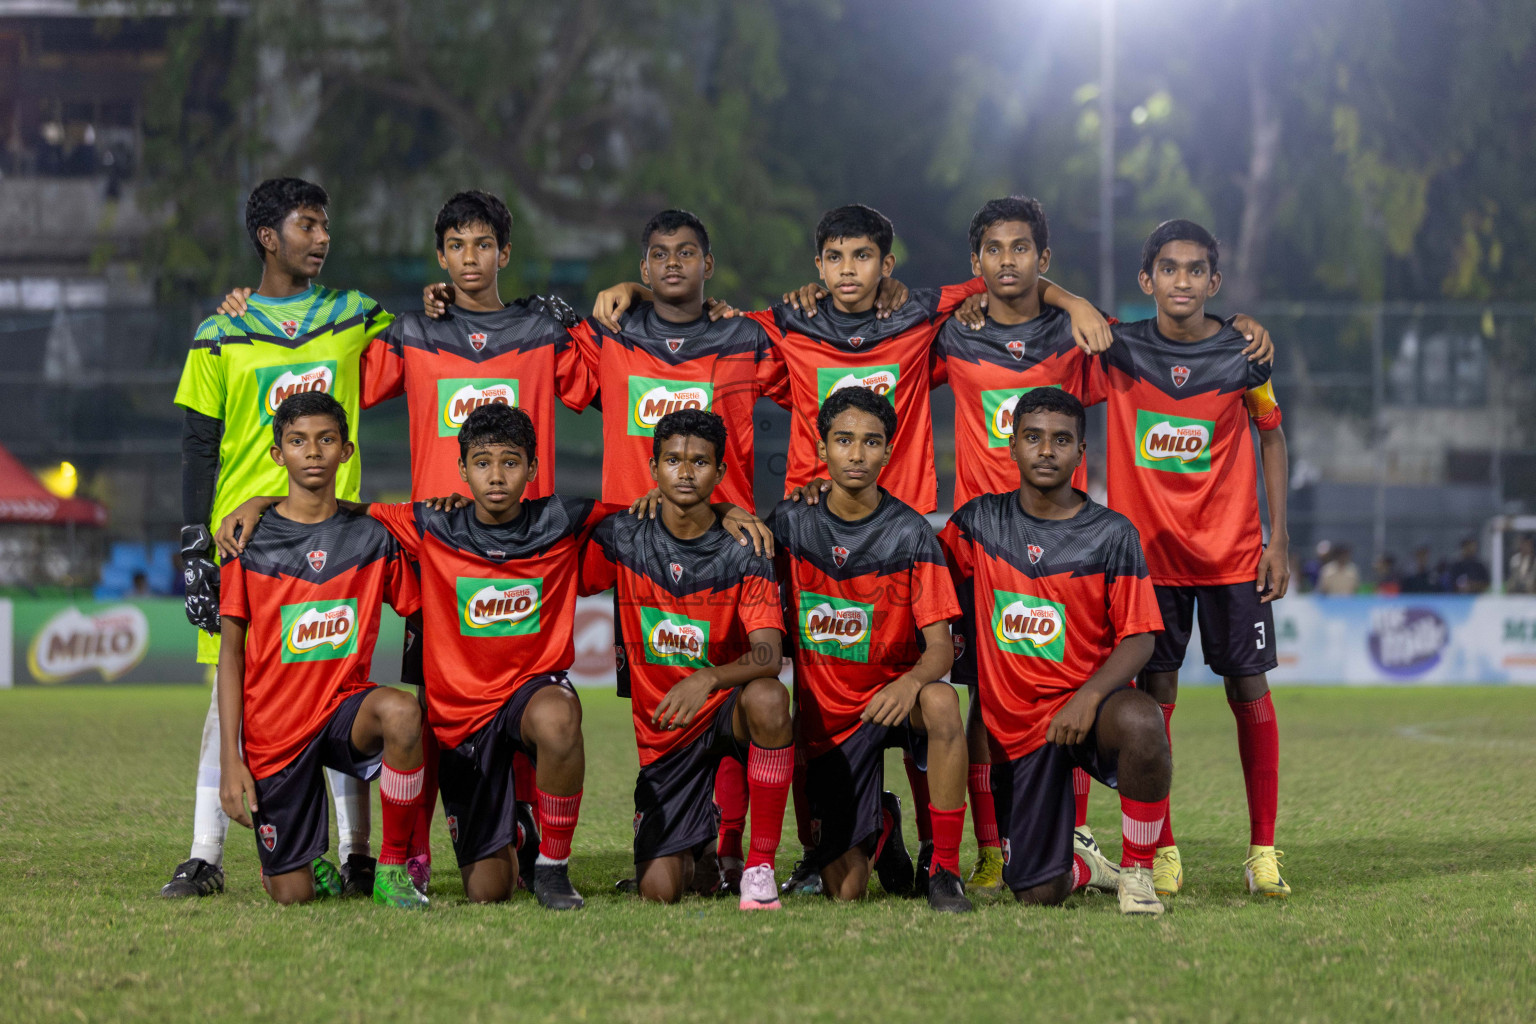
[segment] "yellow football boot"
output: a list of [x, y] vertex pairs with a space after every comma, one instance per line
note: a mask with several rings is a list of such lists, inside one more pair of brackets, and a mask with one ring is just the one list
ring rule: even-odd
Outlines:
[[1248, 856], [1244, 862], [1246, 882], [1250, 893], [1283, 898], [1290, 896], [1291, 889], [1280, 874], [1280, 861], [1285, 854], [1271, 846], [1252, 845]]
[[969, 879], [966, 885], [967, 889], [975, 889], [995, 891], [1001, 886], [1004, 863], [1001, 848], [992, 846], [984, 846], [979, 849], [979, 855]]
[[1156, 849], [1152, 869], [1155, 889], [1159, 897], [1167, 897], [1176, 896], [1182, 888], [1183, 876], [1181, 857], [1177, 846], [1169, 846]]

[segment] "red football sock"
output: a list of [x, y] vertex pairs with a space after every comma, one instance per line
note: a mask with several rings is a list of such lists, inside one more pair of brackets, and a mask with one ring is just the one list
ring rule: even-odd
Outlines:
[[[1171, 847], [1176, 845], [1171, 826], [1171, 815], [1170, 808], [1171, 792], [1169, 797], [1164, 800], [1164, 820], [1161, 832], [1156, 844], [1157, 848]], [[1165, 730], [1171, 750], [1171, 719], [1176, 705], [1159, 703], [1165, 722]]]
[[1156, 840], [1161, 831], [1164, 801], [1148, 802], [1138, 801], [1122, 795], [1122, 854], [1121, 865], [1150, 868], [1155, 854]]
[[1091, 876], [1089, 867], [1081, 856], [1074, 853], [1072, 867], [1072, 891], [1076, 891], [1086, 885]]
[[1074, 828], [1082, 827], [1087, 824], [1087, 813], [1091, 783], [1091, 776], [1080, 768], [1074, 767], [1072, 773], [1075, 810]]
[[929, 816], [930, 796], [926, 772], [919, 769], [909, 754], [903, 754], [903, 761], [913, 797], [914, 816], [919, 842], [925, 843], [933, 840], [933, 823]]
[[971, 802], [973, 829], [978, 847], [1000, 847], [1000, 843], [991, 780], [992, 765], [988, 764], [971, 764], [968, 771], [968, 792]]
[[[781, 838], [784, 813], [793, 775], [794, 753], [792, 746], [770, 749], [750, 745], [745, 774], [750, 793], [749, 804], [752, 821], [750, 852], [745, 864], [747, 868], [763, 865], [774, 867], [776, 852]], [[740, 849], [740, 830], [736, 835], [738, 856]]]
[[580, 790], [570, 796], [558, 796], [547, 793], [540, 789], [537, 793], [538, 818], [541, 830], [538, 863], [565, 863], [570, 857], [573, 835], [578, 819], [582, 794]]
[[518, 802], [532, 804], [534, 810], [535, 824], [542, 830], [541, 818], [537, 796], [536, 768], [530, 758], [521, 751], [515, 751], [512, 760], [514, 795]]
[[383, 833], [378, 863], [382, 865], [404, 864], [407, 859], [407, 850], [418, 815], [418, 808], [422, 797], [424, 771], [423, 767], [403, 772], [395, 769], [386, 762], [382, 766], [379, 785], [383, 823]]
[[[739, 861], [743, 858], [742, 840], [749, 804], [749, 787], [748, 768], [733, 757], [725, 757], [720, 760], [715, 779], [714, 799], [721, 812], [721, 822], [716, 853], [722, 858], [729, 857]], [[792, 748], [785, 748], [786, 762], [792, 768]], [[780, 820], [783, 810], [782, 804], [779, 809]], [[749, 760], [753, 748], [749, 748]]]
[[803, 851], [812, 851], [815, 846], [815, 839], [812, 830], [806, 787], [806, 765], [803, 750], [797, 743], [795, 747], [795, 758], [792, 779], [792, 796], [797, 828], [797, 837]]
[[422, 766], [423, 776], [421, 797], [408, 844], [408, 858], [424, 856], [430, 860], [430, 831], [438, 795], [438, 765], [440, 749], [433, 731], [424, 720], [422, 740], [424, 761]]
[[964, 804], [955, 809], [943, 810], [933, 807], [931, 803], [925, 807], [931, 822], [933, 840], [933, 854], [930, 870], [930, 876], [942, 868], [959, 876], [959, 849], [964, 826], [966, 808]]
[[1273, 846], [1277, 809], [1278, 787], [1278, 730], [1271, 695], [1267, 693], [1258, 700], [1244, 703], [1228, 701], [1237, 722], [1239, 750], [1245, 780], [1250, 820], [1250, 843], [1254, 845]]

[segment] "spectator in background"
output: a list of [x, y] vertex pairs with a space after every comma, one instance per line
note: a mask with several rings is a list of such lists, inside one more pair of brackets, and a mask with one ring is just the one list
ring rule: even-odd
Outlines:
[[152, 596], [152, 592], [148, 582], [148, 578], [145, 572], [136, 570], [133, 574], [129, 596], [139, 598]]
[[1468, 536], [1461, 541], [1458, 560], [1451, 564], [1448, 570], [1450, 590], [1463, 594], [1481, 594], [1488, 590], [1491, 579], [1489, 569], [1478, 557], [1479, 544], [1475, 536]]
[[1401, 593], [1429, 593], [1441, 590], [1440, 575], [1431, 566], [1431, 551], [1427, 545], [1422, 545], [1414, 550], [1414, 571], [1401, 580]]
[[1391, 553], [1384, 553], [1377, 561], [1375, 565], [1375, 574], [1376, 578], [1375, 589], [1378, 594], [1389, 595], [1396, 595], [1402, 592], [1402, 581], [1399, 574], [1395, 558]]
[[1536, 538], [1529, 534], [1520, 535], [1516, 551], [1509, 558], [1506, 588], [1507, 593], [1518, 593], [1531, 594], [1536, 593]]
[[1361, 584], [1361, 574], [1351, 557], [1351, 548], [1344, 543], [1332, 547], [1329, 560], [1322, 565], [1319, 573], [1317, 589], [1320, 594], [1331, 596], [1344, 596], [1356, 593]]
[[1315, 554], [1302, 563], [1301, 574], [1306, 585], [1304, 589], [1309, 590], [1316, 590], [1322, 569], [1331, 559], [1332, 544], [1325, 539], [1318, 542], [1315, 548]]

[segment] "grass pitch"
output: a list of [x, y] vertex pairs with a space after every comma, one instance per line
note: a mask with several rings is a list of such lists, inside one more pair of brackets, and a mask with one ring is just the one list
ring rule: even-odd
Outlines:
[[[611, 888], [629, 869], [635, 755], [626, 704], [605, 693], [585, 692], [589, 769], [572, 873], [589, 906], [576, 914], [543, 913], [527, 894], [493, 908], [465, 904], [439, 813], [434, 904], [426, 913], [390, 912], [356, 900], [279, 909], [259, 889], [253, 836], [235, 825], [225, 859], [229, 890], [223, 896], [172, 904], [153, 895], [187, 852], [196, 751], [207, 690], [164, 687], [0, 691], [0, 1017], [7, 1021], [187, 1020], [332, 1021], [943, 1021], [1055, 1019], [1086, 1021], [1404, 1020], [1531, 1021], [1536, 1003], [1536, 691], [1511, 688], [1291, 689], [1276, 694], [1283, 743], [1279, 840], [1295, 895], [1287, 902], [1258, 902], [1241, 885], [1248, 826], [1231, 716], [1217, 690], [1186, 690], [1175, 723], [1174, 821], [1186, 867], [1186, 889], [1160, 921], [1122, 919], [1109, 896], [1074, 896], [1064, 908], [1025, 910], [1002, 898], [958, 919], [875, 891], [859, 906], [794, 899], [778, 914], [741, 914], [732, 903], [694, 898], [672, 908], [645, 906]], [[1096, 787], [1090, 819], [1111, 857], [1118, 848], [1118, 801]], [[791, 815], [778, 871], [784, 878], [797, 855]], [[887, 784], [910, 802], [898, 760], [891, 760]]]

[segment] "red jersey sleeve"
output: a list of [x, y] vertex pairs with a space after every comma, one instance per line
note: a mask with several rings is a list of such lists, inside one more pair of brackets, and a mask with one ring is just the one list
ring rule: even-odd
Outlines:
[[389, 559], [384, 572], [384, 598], [397, 613], [403, 617], [413, 614], [421, 609], [421, 592], [417, 573], [402, 547]]
[[374, 503], [367, 506], [368, 515], [385, 526], [411, 559], [419, 560], [420, 556], [422, 535], [416, 520], [414, 504], [409, 502], [388, 504]]
[[405, 386], [405, 364], [401, 339], [401, 321], [397, 319], [380, 335], [374, 338], [364, 350], [361, 361], [362, 394], [361, 406], [367, 408], [404, 394]]
[[937, 307], [934, 311], [936, 315], [947, 315], [954, 312], [970, 295], [980, 294], [986, 290], [984, 280], [978, 276], [959, 284], [943, 286], [940, 290]]
[[573, 411], [580, 412], [590, 405], [597, 392], [597, 380], [595, 370], [574, 340], [574, 331], [585, 325], [578, 325], [563, 342], [556, 345], [555, 370], [557, 393], [563, 404]]
[[789, 385], [787, 368], [779, 342], [782, 334], [771, 310], [745, 313], [746, 317], [755, 321], [760, 326], [760, 335], [755, 355], [755, 369], [756, 381], [764, 396], [788, 409], [789, 395]]
[[1134, 634], [1160, 632], [1164, 624], [1136, 529], [1127, 524], [1120, 544], [1105, 569], [1109, 619], [1118, 642]]
[[912, 613], [915, 624], [920, 629], [937, 622], [957, 619], [961, 613], [956, 590], [939, 544], [930, 534], [926, 551], [920, 551], [914, 561], [910, 575]]
[[1087, 407], [1108, 401], [1108, 378], [1104, 356], [1100, 354], [1089, 356], [1083, 360], [1082, 391], [1082, 403]]
[[584, 368], [590, 381], [591, 392], [586, 396], [586, 400], [581, 406], [573, 405], [562, 393], [562, 400], [575, 411], [580, 411], [590, 405], [598, 392], [598, 370], [600, 362], [600, 342], [593, 320], [588, 319], [567, 330], [572, 342], [572, 352]]
[[599, 593], [615, 586], [617, 582], [617, 564], [613, 544], [612, 518], [608, 518], [597, 524], [587, 542], [582, 546], [580, 555], [578, 593], [584, 596]]
[[219, 607], [220, 615], [249, 622], [250, 612], [247, 594], [244, 568], [240, 560], [236, 558], [222, 563], [220, 573], [220, 596]]
[[774, 579], [767, 576], [754, 574], [745, 577], [740, 590], [738, 612], [744, 627], [748, 633], [758, 629], [774, 629], [784, 631], [784, 618], [778, 585]]
[[952, 517], [938, 535], [939, 544], [944, 555], [951, 576], [957, 587], [963, 582], [972, 578], [974, 574], [974, 562], [971, 542]]

